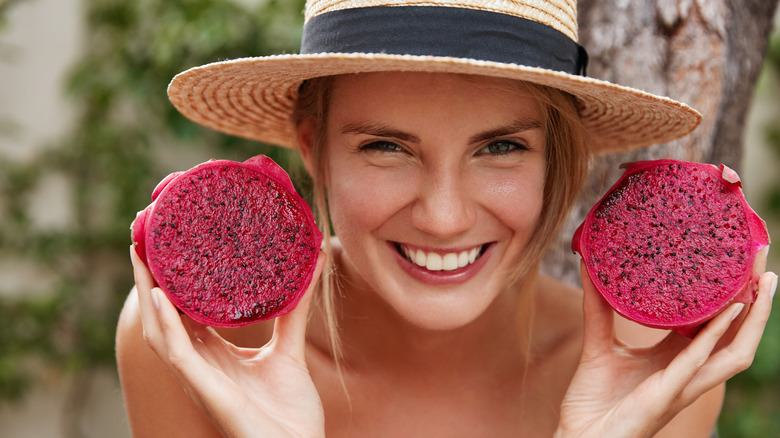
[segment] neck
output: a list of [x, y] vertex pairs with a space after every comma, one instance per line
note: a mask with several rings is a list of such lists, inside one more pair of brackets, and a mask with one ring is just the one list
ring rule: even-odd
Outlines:
[[377, 373], [380, 369], [396, 375], [437, 376], [436, 381], [446, 381], [446, 376], [461, 379], [465, 376], [486, 376], [496, 373], [484, 373], [485, 369], [517, 373], [517, 367], [527, 362], [531, 324], [535, 275], [530, 275], [513, 284], [492, 303], [485, 312], [466, 325], [448, 330], [433, 330], [415, 326], [400, 316], [373, 292], [346, 278], [342, 280], [343, 292], [338, 306], [341, 312], [340, 331], [343, 346], [344, 362], [348, 368], [358, 370], [366, 369]]

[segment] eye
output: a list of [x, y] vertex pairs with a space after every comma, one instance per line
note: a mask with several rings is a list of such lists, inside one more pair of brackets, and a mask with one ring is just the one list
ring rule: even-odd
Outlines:
[[377, 141], [371, 142], [361, 146], [360, 149], [362, 151], [372, 151], [399, 152], [403, 152], [404, 149], [399, 145], [395, 143], [388, 141], [381, 140]]
[[516, 142], [508, 140], [497, 140], [490, 143], [478, 151], [478, 154], [484, 154], [501, 155], [511, 153], [511, 152], [528, 150], [528, 147]]

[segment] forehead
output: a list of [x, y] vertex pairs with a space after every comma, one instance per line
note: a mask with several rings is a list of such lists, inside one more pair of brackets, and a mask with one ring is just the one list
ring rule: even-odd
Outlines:
[[544, 120], [544, 108], [531, 85], [522, 82], [502, 78], [444, 73], [404, 72], [379, 72], [337, 76], [332, 81], [329, 113], [335, 115], [366, 116], [370, 114], [382, 117], [402, 116], [429, 119], [449, 114], [449, 118], [455, 117], [475, 122], [499, 118]]

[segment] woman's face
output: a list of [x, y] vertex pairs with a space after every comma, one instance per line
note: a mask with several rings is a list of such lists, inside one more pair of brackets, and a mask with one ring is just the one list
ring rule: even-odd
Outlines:
[[496, 298], [508, 292], [508, 279], [538, 222], [542, 205], [546, 163], [543, 113], [540, 105], [519, 84], [506, 80], [423, 73], [379, 73], [338, 77], [334, 81], [327, 124], [326, 181], [332, 223], [344, 249], [347, 273], [358, 286], [372, 291], [408, 322], [431, 329], [446, 329], [465, 325], [483, 313]]

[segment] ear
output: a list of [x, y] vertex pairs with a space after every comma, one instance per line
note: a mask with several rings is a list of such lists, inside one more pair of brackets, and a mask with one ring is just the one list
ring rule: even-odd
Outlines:
[[314, 166], [313, 151], [315, 139], [316, 125], [315, 117], [311, 116], [302, 121], [297, 128], [297, 141], [303, 163], [309, 175], [313, 175]]

